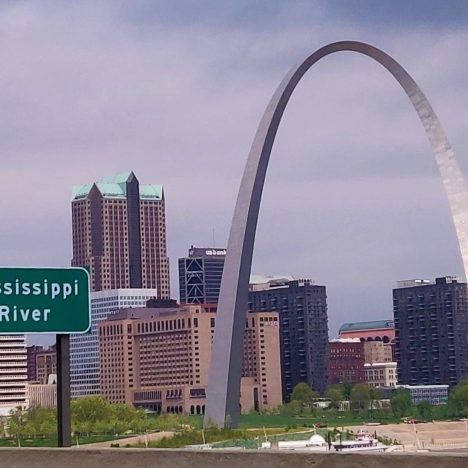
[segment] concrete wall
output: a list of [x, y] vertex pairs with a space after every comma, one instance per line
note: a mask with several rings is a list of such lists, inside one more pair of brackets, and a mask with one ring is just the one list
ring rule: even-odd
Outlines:
[[395, 468], [395, 466], [409, 468], [466, 468], [468, 464], [468, 455], [412, 454], [317, 454], [244, 451], [223, 451], [213, 450], [201, 451], [154, 449], [108, 449], [98, 450], [76, 449], [24, 449], [0, 449], [0, 467], [17, 468], [99, 468], [103, 467], [136, 468], [192, 468], [196, 466], [207, 468], [221, 467], [238, 468], [249, 468], [266, 466], [270, 468], [335, 468]]

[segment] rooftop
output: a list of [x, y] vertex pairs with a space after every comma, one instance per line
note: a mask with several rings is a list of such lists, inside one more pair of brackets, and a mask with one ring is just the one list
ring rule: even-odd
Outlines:
[[344, 323], [339, 329], [339, 333], [351, 331], [356, 331], [380, 329], [394, 329], [394, 320], [377, 320], [375, 321], [371, 321], [348, 323]]
[[[74, 200], [86, 199], [94, 184], [105, 198], [121, 199], [125, 199], [127, 194], [127, 182], [136, 177], [132, 171], [101, 178], [103, 179], [94, 183], [85, 184], [73, 187], [72, 192]], [[161, 200], [163, 197], [163, 189], [162, 185], [150, 184], [144, 185], [140, 184], [139, 187], [140, 199], [145, 200]]]

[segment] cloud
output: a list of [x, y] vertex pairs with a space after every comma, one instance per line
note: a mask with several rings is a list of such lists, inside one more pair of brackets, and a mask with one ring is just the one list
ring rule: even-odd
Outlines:
[[[243, 2], [198, 2], [179, 2], [49, 2], [3, 2], [0, 11], [0, 54], [3, 64], [0, 79], [0, 148], [2, 156], [2, 263], [9, 265], [68, 265], [71, 257], [70, 192], [73, 185], [95, 180], [104, 175], [133, 169], [143, 183], [164, 183], [167, 199], [168, 236], [173, 291], [177, 293], [177, 258], [184, 255], [191, 244], [211, 244], [214, 230], [217, 245], [226, 244], [237, 189], [252, 139], [266, 104], [288, 68], [325, 43], [346, 38], [370, 42], [390, 53], [406, 67], [427, 94], [445, 126], [463, 168], [468, 171], [466, 53], [468, 30], [462, 21], [429, 21], [426, 27], [384, 25], [376, 31], [373, 12], [360, 18], [337, 11], [336, 2], [319, 2], [313, 10], [308, 2]], [[261, 273], [286, 273], [310, 277], [328, 286], [331, 332], [346, 318], [391, 317], [390, 291], [396, 280], [410, 276], [433, 276], [461, 272], [455, 237], [434, 159], [413, 109], [396, 83], [382, 68], [365, 57], [343, 53], [322, 60], [301, 82], [291, 100], [279, 131], [266, 184], [256, 248], [255, 271]]]

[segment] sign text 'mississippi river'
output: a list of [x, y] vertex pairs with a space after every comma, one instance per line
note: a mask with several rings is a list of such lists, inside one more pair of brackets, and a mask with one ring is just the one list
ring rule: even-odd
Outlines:
[[0, 333], [82, 333], [88, 331], [90, 324], [89, 287], [89, 276], [87, 270], [80, 268], [0, 268]]

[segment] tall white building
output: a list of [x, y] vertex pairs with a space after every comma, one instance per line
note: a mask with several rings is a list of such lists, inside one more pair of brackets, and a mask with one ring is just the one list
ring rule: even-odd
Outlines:
[[127, 288], [129, 289], [113, 289], [94, 292], [90, 293], [91, 305], [91, 327], [89, 333], [71, 335], [70, 342], [70, 366], [71, 394], [73, 398], [78, 397], [101, 394], [100, 378], [99, 338], [98, 331], [100, 322], [119, 309], [133, 307], [144, 307], [147, 300], [157, 296], [157, 289]]
[[27, 358], [26, 341], [24, 335], [0, 335], [0, 416], [8, 415], [11, 410], [20, 407], [25, 408], [29, 406], [27, 376]]

